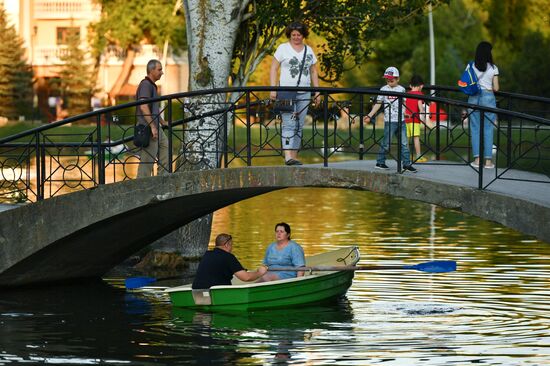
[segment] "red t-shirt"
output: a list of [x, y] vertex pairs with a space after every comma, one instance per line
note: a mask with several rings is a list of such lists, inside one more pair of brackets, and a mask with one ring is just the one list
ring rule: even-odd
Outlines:
[[[419, 99], [412, 98], [407, 96], [406, 101], [406, 115], [405, 122], [408, 123], [421, 123], [420, 116], [419, 106], [418, 105]], [[423, 95], [424, 94], [420, 91], [410, 91], [409, 94]]]
[[448, 120], [448, 116], [444, 108], [438, 108], [438, 106], [435, 102], [431, 102], [433, 103], [430, 103], [430, 117], [431, 121], [435, 123], [436, 122], [437, 114], [439, 114], [440, 118], [440, 122], [446, 121]]

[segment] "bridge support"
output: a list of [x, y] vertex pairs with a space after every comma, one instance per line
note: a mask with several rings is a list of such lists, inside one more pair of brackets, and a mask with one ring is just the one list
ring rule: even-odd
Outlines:
[[427, 202], [458, 210], [500, 223], [550, 242], [550, 226], [533, 224], [537, 222], [550, 222], [550, 208], [501, 194], [424, 179], [418, 176], [373, 171], [316, 167], [251, 167], [177, 173], [104, 185], [97, 188], [56, 197], [0, 213], [0, 286], [7, 287], [99, 277], [145, 246], [181, 226], [220, 208], [251, 197], [287, 187], [324, 187], [366, 190]]

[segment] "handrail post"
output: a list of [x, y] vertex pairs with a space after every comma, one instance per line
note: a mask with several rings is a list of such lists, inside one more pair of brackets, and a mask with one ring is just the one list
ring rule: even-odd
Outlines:
[[364, 142], [364, 124], [363, 120], [364, 114], [364, 94], [361, 93], [359, 96], [359, 160], [363, 160], [364, 158], [365, 149]]
[[478, 189], [483, 190], [483, 176], [484, 162], [485, 158], [483, 153], [484, 151], [484, 125], [485, 111], [481, 110], [480, 113], [479, 137], [479, 149], [478, 154], [479, 152], [478, 159], [479, 163], [478, 168], [479, 169], [478, 176]]
[[506, 167], [511, 169], [512, 165], [512, 143], [513, 135], [512, 128], [513, 130], [512, 123], [512, 119], [509, 117], [507, 117], [507, 135], [506, 133], [507, 139], [507, 143], [506, 141], [507, 146], [506, 155], [507, 155], [506, 162]]
[[[512, 160], [511, 158], [512, 150], [511, 144], [512, 140], [512, 135], [511, 130], [512, 126], [510, 117], [506, 117], [507, 121], [506, 126], [507, 124], [507, 129], [505, 134], [506, 136], [506, 164], [505, 162], [507, 168], [511, 168], [511, 164]], [[497, 141], [496, 146], [500, 146], [500, 132], [501, 120], [500, 116], [496, 116], [497, 134], [496, 132], [497, 137]], [[512, 100], [509, 96], [505, 96], [504, 100], [508, 110], [512, 110]], [[497, 100], [495, 96], [496, 104], [496, 108], [500, 108], [501, 101]], [[495, 157], [495, 165], [496, 163], [496, 159], [498, 156], [498, 147], [497, 149], [497, 153]]]
[[99, 113], [96, 118], [97, 136], [97, 143], [96, 143], [98, 154], [97, 153], [98, 163], [98, 180], [99, 180], [98, 184], [105, 184], [105, 153], [103, 148], [102, 137], [101, 118]]
[[[397, 140], [398, 144], [397, 165], [397, 171], [402, 173], [402, 164], [403, 156], [402, 145], [403, 143], [401, 130], [402, 132], [403, 124], [403, 98], [401, 95], [398, 100], [398, 113]], [[391, 119], [390, 121], [390, 132], [391, 130]], [[391, 152], [391, 143], [389, 149]]]
[[228, 168], [229, 165], [228, 158], [228, 112], [226, 111], [223, 116], [223, 152], [224, 168]]
[[323, 122], [324, 126], [323, 147], [323, 163], [324, 167], [328, 167], [328, 150], [329, 152], [328, 143], [329, 145], [328, 136], [328, 118], [329, 114], [328, 107], [328, 94], [324, 92], [323, 93], [323, 117], [324, 121]]
[[168, 117], [167, 115], [168, 123], [168, 172], [171, 173], [173, 172], [173, 153], [172, 149], [173, 147], [173, 143], [172, 132], [173, 134], [172, 125], [173, 120], [172, 109], [172, 104], [171, 100], [167, 100], [168, 108]]
[[39, 140], [40, 138], [40, 133], [36, 131], [35, 136], [35, 144], [36, 166], [36, 177], [37, 201], [44, 199], [44, 191], [42, 179], [43, 179], [42, 174], [42, 169], [43, 165], [42, 158], [42, 147]]
[[[441, 160], [441, 122], [440, 117], [441, 119], [441, 115], [439, 112], [439, 106], [436, 102], [435, 105], [436, 125], [436, 145], [435, 149], [436, 153], [436, 159], [437, 161]], [[449, 123], [448, 120], [447, 118], [447, 123]]]
[[250, 91], [246, 91], [245, 95], [246, 107], [246, 125], [247, 147], [247, 166], [251, 166], [252, 153], [251, 152], [251, 135], [250, 114]]

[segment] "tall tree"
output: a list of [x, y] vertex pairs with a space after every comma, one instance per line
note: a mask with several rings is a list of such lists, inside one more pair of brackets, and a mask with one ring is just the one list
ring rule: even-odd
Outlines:
[[[374, 86], [382, 83], [381, 75], [387, 66], [397, 66], [401, 73], [401, 84], [406, 85], [412, 75], [417, 73], [423, 77], [428, 84], [430, 72], [428, 18], [424, 16], [413, 22], [398, 25], [393, 32], [386, 37], [373, 42], [374, 51], [368, 62], [359, 69], [354, 70], [346, 75], [346, 82], [353, 86]], [[484, 29], [481, 18], [482, 14], [481, 10], [467, 6], [463, 0], [455, 0], [449, 4], [437, 7], [433, 12], [435, 40], [436, 84], [454, 86], [467, 60], [473, 58], [476, 45], [481, 40], [486, 38], [487, 33]]]
[[162, 47], [168, 42], [175, 54], [185, 49], [185, 26], [183, 14], [179, 8], [174, 14], [174, 7], [179, 0], [95, 0], [102, 6], [101, 19], [91, 26], [92, 40], [92, 45], [95, 57], [98, 61], [107, 46], [116, 46], [124, 50], [124, 61], [122, 70], [109, 93], [111, 99], [116, 98], [122, 87], [128, 80], [132, 70], [135, 57], [141, 45], [145, 43], [152, 44]]
[[[419, 14], [430, 3], [435, 5], [449, 0], [378, 0], [374, 1], [336, 0], [305, 1], [299, 0], [265, 1], [237, 0], [184, 0], [190, 72], [189, 89], [196, 90], [226, 87], [231, 80], [233, 86], [245, 85], [264, 57], [272, 52], [276, 43], [284, 33], [285, 26], [293, 20], [300, 20], [308, 24], [314, 32], [324, 37], [328, 42], [318, 45], [321, 66], [321, 77], [327, 80], [336, 80], [345, 68], [361, 61], [370, 51], [369, 42], [392, 29], [395, 25]], [[216, 117], [205, 117], [190, 124], [184, 137], [187, 151], [182, 165], [188, 169], [207, 169], [218, 165], [219, 135], [215, 133], [223, 122]], [[204, 248], [207, 243], [211, 217], [207, 217], [194, 230], [181, 232], [182, 237], [192, 238], [190, 244]], [[197, 115], [202, 115], [225, 101], [225, 95], [218, 94], [203, 97], [202, 103], [195, 103], [193, 112]]]
[[484, 23], [489, 35], [488, 39], [493, 42], [493, 55], [500, 70], [501, 89], [534, 95], [548, 95], [548, 87], [540, 80], [547, 80], [550, 76], [550, 70], [547, 66], [547, 61], [550, 56], [550, 50], [547, 46], [550, 42], [550, 23], [548, 19], [550, 12], [550, 3], [546, 0], [478, 0], [487, 13], [487, 17]]
[[514, 46], [518, 46], [525, 34], [528, 19], [527, 14], [531, 5], [531, 0], [492, 0], [490, 1], [484, 1], [486, 7], [488, 11], [488, 18], [486, 23], [487, 27], [490, 31], [493, 40], [500, 40]]
[[245, 85], [261, 60], [272, 51], [276, 43], [284, 33], [285, 26], [293, 20], [300, 20], [309, 25], [312, 31], [325, 41], [316, 45], [320, 56], [321, 78], [326, 81], [337, 81], [344, 71], [364, 62], [372, 50], [371, 44], [375, 39], [384, 38], [398, 25], [414, 19], [424, 11], [428, 4], [435, 6], [441, 3], [448, 3], [448, 0], [406, 0], [397, 2], [393, 0], [360, 1], [346, 0], [342, 1], [336, 0], [308, 1], [294, 0], [287, 0], [282, 2], [260, 1], [240, 1], [244, 10], [233, 57], [234, 67], [231, 79], [234, 85]]
[[0, 4], [0, 75], [3, 75], [0, 79], [0, 116], [11, 118], [17, 117], [19, 115], [30, 115], [32, 110], [32, 69], [26, 62], [24, 55], [23, 42], [18, 36], [13, 25], [8, 24], [6, 13], [3, 7]]
[[59, 74], [63, 96], [67, 103], [66, 108], [69, 116], [85, 113], [91, 111], [91, 100], [95, 87], [96, 76], [92, 66], [89, 62], [89, 58], [86, 57], [86, 53], [81, 47], [81, 40], [79, 32], [75, 31], [69, 31], [67, 38], [67, 46], [66, 51], [59, 57], [63, 63]]
[[[245, 85], [264, 57], [272, 52], [276, 43], [283, 34], [286, 24], [293, 20], [300, 20], [308, 24], [314, 32], [321, 35], [328, 41], [318, 46], [322, 77], [326, 80], [336, 80], [344, 69], [362, 61], [370, 51], [369, 43], [374, 39], [384, 35], [400, 23], [420, 14], [428, 4], [436, 5], [450, 0], [377, 0], [373, 1], [337, 0], [320, 0], [314, 1], [292, 0], [270, 1], [234, 0], [184, 0], [190, 73], [189, 90], [197, 90], [226, 87], [231, 82], [233, 86]], [[119, 1], [115, 0], [98, 0], [103, 5], [102, 20], [94, 27], [97, 49], [102, 51], [101, 37], [130, 51], [146, 37], [154, 37], [156, 31], [169, 29], [171, 7], [153, 9], [152, 5], [164, 0], [153, 0], [145, 2], [138, 0]], [[205, 117], [186, 126], [185, 143], [187, 152], [181, 164], [187, 169], [208, 169], [218, 166], [219, 134], [214, 133], [219, 129], [221, 120], [211, 117]], [[210, 216], [207, 216], [197, 230], [183, 231], [178, 234], [188, 243], [180, 243], [183, 253], [188, 246], [204, 248], [209, 238]], [[219, 94], [205, 96], [191, 107], [195, 115], [202, 115], [225, 102], [225, 95]], [[157, 44], [158, 39], [150, 38]]]

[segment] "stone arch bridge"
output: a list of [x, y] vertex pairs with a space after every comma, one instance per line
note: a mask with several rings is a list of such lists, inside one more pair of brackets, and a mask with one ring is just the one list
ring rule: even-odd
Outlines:
[[[434, 178], [427, 165], [420, 174], [412, 175], [378, 171], [370, 168], [332, 164], [330, 168], [319, 166], [285, 167], [251, 167], [175, 173], [168, 175], [114, 183], [55, 197], [0, 213], [0, 286], [5, 287], [97, 278], [148, 244], [181, 226], [220, 208], [248, 198], [288, 187], [330, 187], [372, 191], [435, 204], [454, 209], [495, 221], [550, 242], [550, 227], [536, 222], [550, 223], [550, 204], [495, 190], [480, 190], [475, 187]], [[454, 167], [452, 177], [463, 176], [457, 169], [472, 170], [467, 167]], [[436, 168], [441, 179], [442, 166]], [[538, 192], [530, 190], [535, 197]], [[516, 191], [513, 187], [506, 190]], [[547, 192], [547, 185], [542, 189]]]

